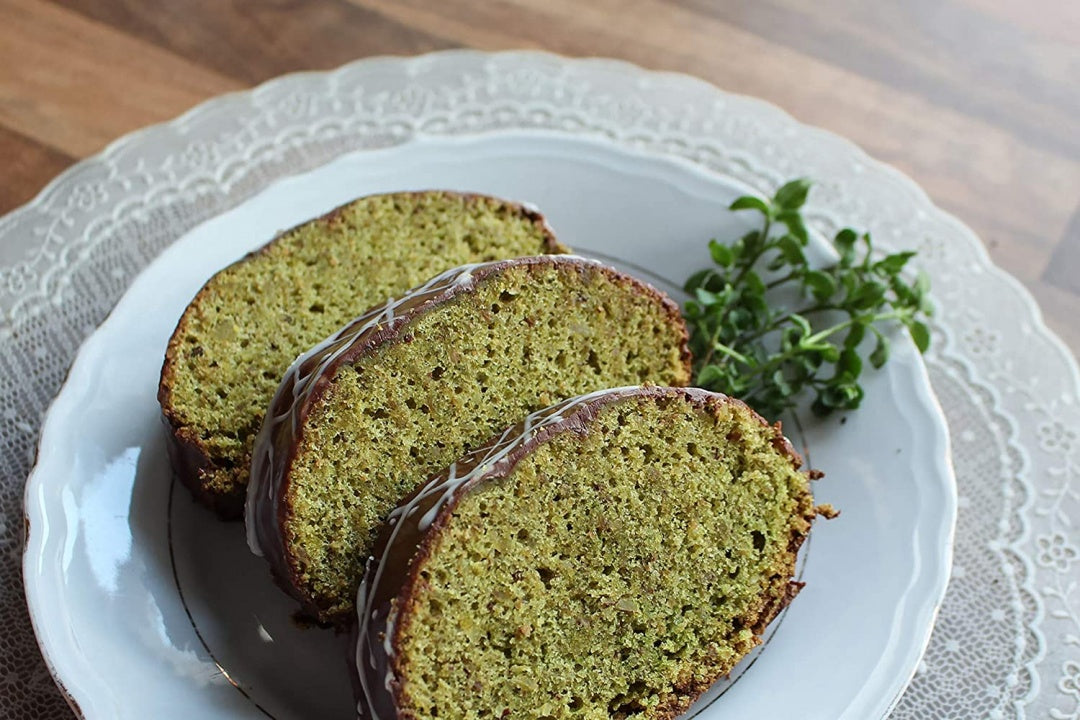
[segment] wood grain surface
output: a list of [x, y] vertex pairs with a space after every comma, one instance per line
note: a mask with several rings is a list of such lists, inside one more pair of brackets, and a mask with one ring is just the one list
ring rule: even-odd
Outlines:
[[729, 90], [768, 99], [801, 120], [840, 133], [915, 178], [939, 205], [957, 215], [981, 236], [995, 261], [1020, 279], [1037, 298], [1051, 327], [1080, 354], [1080, 3], [1057, 0], [841, 0], [591, 0], [231, 0], [0, 0], [0, 155], [5, 173], [0, 188], [0, 213], [29, 200], [64, 167], [101, 149], [107, 142], [146, 124], [167, 120], [202, 100], [295, 70], [326, 69], [371, 54], [409, 54], [454, 47], [489, 49], [540, 48], [575, 56], [598, 55], [627, 59], [644, 67], [693, 73]]

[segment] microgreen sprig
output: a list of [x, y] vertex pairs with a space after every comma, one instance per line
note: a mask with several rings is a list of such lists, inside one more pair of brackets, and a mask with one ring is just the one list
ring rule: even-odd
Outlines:
[[741, 398], [771, 420], [795, 406], [805, 391], [813, 393], [812, 411], [822, 416], [838, 409], [856, 409], [865, 394], [859, 382], [865, 361], [879, 369], [889, 358], [888, 322], [904, 325], [921, 353], [926, 351], [931, 338], [924, 320], [932, 313], [928, 278], [922, 271], [908, 278], [903, 271], [915, 253], [907, 251], [882, 256], [875, 251], [870, 235], [845, 228], [836, 234], [834, 242], [840, 261], [826, 268], [813, 268], [804, 253], [810, 238], [801, 212], [812, 183], [804, 178], [784, 184], [771, 199], [743, 195], [730, 205], [731, 211], [751, 210], [761, 215], [761, 227], [728, 244], [710, 240], [709, 247], [714, 266], [693, 274], [684, 287], [694, 298], [685, 304], [684, 315], [690, 328], [696, 385]]

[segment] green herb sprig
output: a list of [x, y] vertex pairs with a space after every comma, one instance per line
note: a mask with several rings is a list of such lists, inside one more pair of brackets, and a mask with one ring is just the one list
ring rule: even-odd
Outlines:
[[813, 392], [812, 410], [819, 415], [858, 407], [865, 393], [858, 381], [863, 369], [867, 334], [873, 335], [873, 346], [865, 360], [878, 369], [888, 361], [890, 344], [883, 325], [891, 321], [905, 326], [921, 353], [929, 347], [930, 335], [924, 320], [932, 313], [928, 278], [922, 271], [908, 281], [903, 272], [915, 252], [900, 252], [882, 256], [874, 250], [870, 235], [845, 228], [834, 239], [840, 262], [824, 269], [811, 268], [804, 252], [810, 237], [800, 212], [812, 183], [800, 178], [783, 185], [769, 201], [752, 195], [738, 198], [729, 206], [732, 211], [750, 210], [761, 214], [762, 226], [727, 245], [712, 239], [709, 246], [714, 266], [691, 275], [684, 288], [695, 298], [685, 304], [684, 315], [690, 328], [696, 385], [741, 398], [771, 420], [797, 405], [803, 392]]

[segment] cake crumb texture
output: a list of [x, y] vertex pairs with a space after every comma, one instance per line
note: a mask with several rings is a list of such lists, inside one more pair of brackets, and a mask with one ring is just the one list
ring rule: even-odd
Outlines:
[[363, 311], [447, 269], [466, 263], [563, 251], [537, 214], [495, 198], [435, 191], [381, 195], [362, 198], [292, 230], [210, 279], [188, 307], [169, 344], [158, 397], [179, 445], [201, 456], [191, 467], [177, 467], [184, 480], [202, 501], [228, 517], [237, 517], [242, 510], [252, 447], [265, 411], [286, 369], [296, 357]]
[[438, 524], [415, 576], [398, 597], [404, 604], [394, 637], [399, 717], [420, 720], [471, 718], [591, 719], [676, 716], [757, 644], [764, 627], [792, 597], [796, 553], [810, 527], [814, 509], [807, 478], [776, 444], [777, 433], [739, 402], [698, 404], [674, 397], [660, 400], [640, 399], [608, 406], [589, 425], [587, 433], [563, 432], [525, 456], [507, 476], [476, 484]]
[[580, 262], [512, 265], [434, 310], [420, 315], [401, 330], [401, 337], [340, 368], [307, 414], [289, 473], [283, 539], [291, 559], [293, 580], [324, 622], [352, 622], [357, 588], [378, 527], [398, 501], [429, 477], [518, 418], [565, 398], [608, 387], [640, 384], [685, 385], [689, 380], [686, 332], [675, 305], [656, 292], [611, 269]]

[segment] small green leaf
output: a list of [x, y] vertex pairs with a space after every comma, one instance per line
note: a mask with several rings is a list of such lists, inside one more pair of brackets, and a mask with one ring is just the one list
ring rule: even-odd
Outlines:
[[858, 239], [858, 234], [851, 228], [843, 228], [836, 234], [834, 241], [838, 247], [853, 247]]
[[895, 276], [889, 279], [889, 284], [895, 296], [897, 301], [894, 305], [909, 306], [914, 306], [918, 304], [915, 294], [912, 288], [908, 286], [900, 276]]
[[747, 308], [755, 321], [757, 326], [760, 327], [768, 323], [770, 319], [770, 308], [764, 296], [765, 295], [752, 295], [744, 299]]
[[741, 253], [738, 259], [743, 263], [736, 263], [745, 265], [752, 261], [759, 253], [764, 243], [763, 237], [761, 231], [750, 231], [741, 238]]
[[754, 295], [764, 295], [766, 290], [765, 285], [760, 276], [755, 271], [749, 271], [744, 275], [743, 280], [745, 284], [747, 293]]
[[747, 195], [737, 198], [729, 207], [730, 210], [735, 211], [747, 209], [752, 209], [757, 210], [767, 216], [771, 215], [771, 209], [768, 203], [759, 197]]
[[720, 300], [716, 293], [712, 292], [701, 287], [697, 287], [694, 291], [695, 296], [700, 303], [705, 306], [709, 306], [716, 305]]
[[804, 317], [796, 313], [792, 313], [789, 318], [790, 320], [796, 327], [800, 333], [800, 338], [804, 338], [812, 334], [812, 330], [809, 321]]
[[856, 288], [847, 301], [855, 310], [868, 310], [876, 307], [881, 304], [887, 290], [885, 285], [875, 280], [869, 280], [862, 285]]
[[854, 292], [859, 283], [859, 278], [856, 270], [852, 269], [847, 269], [840, 272], [838, 277], [840, 284], [843, 288], [846, 296], [850, 297]]
[[857, 352], [853, 349], [845, 349], [840, 355], [837, 367], [837, 375], [847, 377], [852, 381], [857, 380], [862, 371], [862, 361]]
[[914, 288], [916, 295], [921, 298], [928, 294], [930, 290], [930, 277], [923, 271], [919, 271], [916, 277]]
[[789, 209], [794, 210], [800, 208], [805, 202], [812, 182], [805, 178], [801, 178], [789, 182], [779, 188], [774, 196], [774, 204], [783, 209]]
[[799, 332], [795, 327], [787, 326], [783, 328], [781, 335], [781, 351], [786, 353], [798, 344]]
[[842, 352], [834, 345], [828, 342], [815, 346], [815, 350], [819, 353], [824, 362], [835, 363], [842, 357]]
[[697, 382], [699, 386], [711, 389], [721, 386], [725, 377], [724, 374], [717, 365], [707, 365], [698, 373]]
[[930, 344], [930, 333], [928, 328], [923, 322], [915, 320], [911, 322], [909, 326], [909, 331], [914, 342], [921, 353], [925, 353]]
[[879, 369], [887, 362], [889, 355], [889, 342], [885, 336], [879, 334], [875, 348], [871, 353], [869, 357], [871, 364], [875, 369]]
[[684, 291], [691, 293], [698, 287], [703, 287], [708, 279], [716, 273], [711, 269], [703, 269], [691, 275], [684, 285]]
[[746, 309], [741, 307], [736, 307], [727, 314], [725, 320], [735, 332], [736, 334], [742, 331], [753, 327], [753, 314]]
[[885, 275], [895, 275], [901, 271], [906, 264], [916, 253], [912, 251], [905, 251], [903, 252], [895, 253], [887, 256], [873, 265], [874, 270]]
[[734, 254], [729, 246], [720, 243], [713, 239], [709, 244], [710, 254], [714, 262], [724, 268], [730, 267], [734, 261]]
[[923, 270], [917, 274], [915, 282], [912, 288], [913, 300], [913, 304], [917, 305], [920, 311], [928, 315], [932, 315], [933, 311], [933, 306], [929, 299], [930, 283], [930, 278]]
[[785, 235], [777, 240], [777, 249], [787, 264], [792, 265], [802, 265], [806, 262], [804, 253], [802, 249], [802, 245], [798, 239], [791, 235]]
[[804, 274], [803, 279], [804, 284], [808, 287], [815, 299], [820, 302], [826, 302], [836, 291], [836, 282], [830, 275], [824, 272], [812, 270]]
[[780, 212], [777, 216], [777, 220], [785, 225], [788, 229], [791, 235], [798, 239], [799, 243], [803, 246], [807, 245], [809, 240], [809, 233], [800, 214], [794, 210], [787, 210]]
[[842, 408], [847, 409], [854, 409], [858, 406], [862, 398], [862, 391], [860, 387], [852, 382], [836, 385], [831, 385], [825, 388], [818, 397], [822, 406], [830, 410]]
[[855, 231], [849, 228], [845, 228], [838, 232], [834, 241], [840, 256], [840, 263], [841, 267], [849, 267], [853, 264], [855, 257], [855, 245], [858, 237]]
[[782, 370], [775, 370], [771, 378], [773, 387], [777, 390], [779, 395], [784, 396], [788, 396], [792, 395], [794, 391], [784, 376]]
[[751, 365], [755, 367], [762, 365], [769, 359], [770, 354], [761, 343], [755, 345], [752, 352], [748, 353]]
[[725, 274], [716, 273], [706, 279], [705, 288], [724, 298], [730, 297], [734, 293], [731, 282], [733, 280]]
[[837, 386], [837, 403], [835, 407], [847, 409], [854, 409], [858, 407], [863, 397], [863, 389], [859, 385], [852, 382]]
[[744, 238], [740, 237], [730, 244], [733, 255], [735, 259], [735, 263], [738, 264], [740, 260], [745, 253], [745, 243]]
[[820, 353], [806, 353], [798, 357], [798, 364], [807, 375], [811, 375], [815, 374], [822, 364], [824, 360]]
[[857, 322], [850, 327], [844, 342], [844, 347], [850, 349], [858, 348], [865, 336], [866, 327], [865, 323]]

